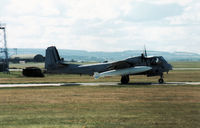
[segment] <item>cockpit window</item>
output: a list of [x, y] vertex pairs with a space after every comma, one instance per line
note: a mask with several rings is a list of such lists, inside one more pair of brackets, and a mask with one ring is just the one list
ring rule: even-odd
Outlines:
[[156, 61], [154, 62], [159, 63], [159, 58], [156, 58]]
[[150, 64], [156, 65], [160, 63], [161, 61], [162, 60], [158, 57], [153, 57], [150, 62], [152, 63]]
[[161, 56], [161, 57], [158, 58], [163, 62], [167, 63], [165, 59]]

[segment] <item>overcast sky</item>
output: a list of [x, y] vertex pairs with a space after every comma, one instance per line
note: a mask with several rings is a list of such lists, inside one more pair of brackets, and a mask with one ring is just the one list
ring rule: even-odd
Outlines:
[[9, 48], [45, 48], [51, 45], [55, 45], [59, 48], [66, 49], [71, 49], [93, 51], [112, 51], [135, 50], [142, 50], [145, 44], [148, 50], [167, 51], [181, 51], [196, 52], [200, 53], [200, 0], [0, 0], [0, 23], [6, 23], [7, 27], [7, 39]]

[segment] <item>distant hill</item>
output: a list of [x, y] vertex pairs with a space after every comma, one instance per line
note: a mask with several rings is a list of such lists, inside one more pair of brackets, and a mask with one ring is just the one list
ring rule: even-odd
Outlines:
[[[93, 61], [97, 62], [110, 61], [115, 61], [128, 58], [129, 57], [137, 56], [141, 55], [142, 51], [140, 50], [131, 50], [119, 52], [90, 52], [82, 50], [74, 50], [58, 49], [60, 56], [65, 59], [64, 60], [68, 61], [72, 60], [81, 61]], [[195, 53], [183, 52], [172, 52], [152, 51], [148, 51], [148, 56], [156, 55], [157, 56], [163, 56], [166, 60], [171, 61], [200, 61], [200, 54]], [[45, 56], [45, 49], [24, 49], [18, 48], [17, 50], [17, 54], [41, 54]], [[9, 49], [9, 56], [15, 54], [16, 54], [14, 49]]]

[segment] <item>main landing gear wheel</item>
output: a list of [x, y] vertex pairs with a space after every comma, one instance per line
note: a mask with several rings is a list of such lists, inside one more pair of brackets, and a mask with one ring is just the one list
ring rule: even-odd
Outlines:
[[125, 75], [121, 77], [121, 84], [128, 84], [129, 82], [129, 75]]
[[161, 78], [157, 81], [161, 84], [163, 84], [164, 83], [164, 79]]

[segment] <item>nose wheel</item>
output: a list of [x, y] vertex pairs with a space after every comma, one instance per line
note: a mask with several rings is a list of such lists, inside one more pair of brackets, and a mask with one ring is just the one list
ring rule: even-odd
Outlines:
[[159, 84], [163, 84], [164, 83], [163, 74], [161, 74], [159, 81], [158, 79]]
[[128, 84], [129, 82], [129, 75], [125, 75], [121, 77], [121, 84]]

